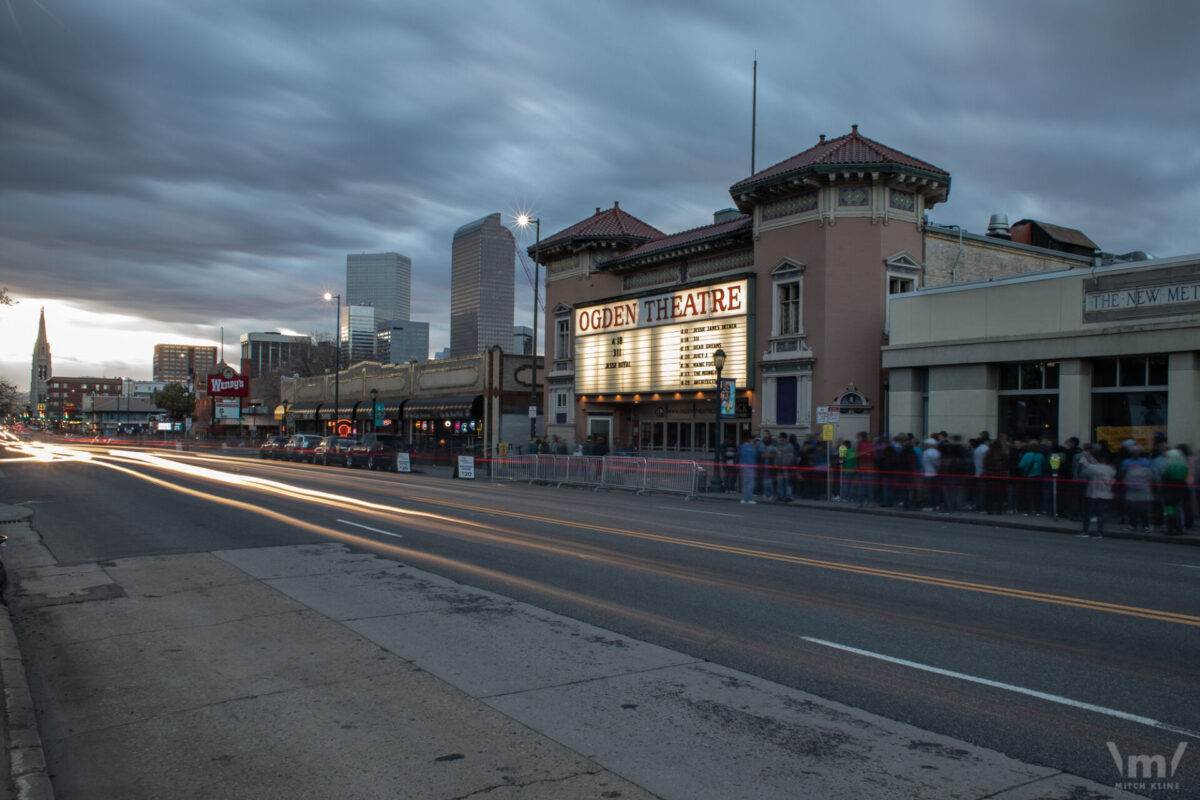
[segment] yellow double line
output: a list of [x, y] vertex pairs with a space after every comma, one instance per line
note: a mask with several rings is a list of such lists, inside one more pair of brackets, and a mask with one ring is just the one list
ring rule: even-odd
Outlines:
[[679, 546], [876, 577], [960, 590], [1138, 617], [1153, 620], [1200, 627], [1200, 617], [1192, 615], [1014, 588], [852, 564], [682, 538], [513, 512], [498, 512], [493, 509], [488, 513], [497, 513], [543, 523], [568, 526], [582, 529]]

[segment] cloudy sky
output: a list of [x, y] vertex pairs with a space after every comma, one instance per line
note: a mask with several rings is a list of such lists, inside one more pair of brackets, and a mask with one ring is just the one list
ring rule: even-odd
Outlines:
[[[343, 287], [346, 253], [398, 251], [413, 258], [413, 316], [430, 322], [432, 350], [448, 345], [450, 245], [455, 228], [490, 213], [534, 212], [546, 237], [619, 200], [622, 208], [667, 233], [709, 223], [713, 211], [731, 205], [727, 187], [749, 175], [752, 63], [758, 57], [758, 170], [859, 125], [861, 133], [951, 172], [950, 201], [933, 209], [932, 220], [983, 233], [992, 212], [1080, 228], [1108, 252], [1142, 249], [1159, 256], [1200, 252], [1200, 109], [1192, 38], [1200, 27], [1200, 5], [1187, 2], [827, 3], [763, 0], [750, 4], [697, 0], [538, 0], [410, 2], [406, 0], [111, 0], [1, 0], [0, 16], [0, 283], [20, 304], [0, 311], [0, 375], [26, 389], [39, 309], [45, 306], [55, 374], [149, 377], [155, 342], [218, 343], [221, 326], [231, 361], [239, 334], [252, 330], [333, 331], [334, 312], [319, 295]], [[532, 288], [518, 265], [516, 322], [531, 324]]]

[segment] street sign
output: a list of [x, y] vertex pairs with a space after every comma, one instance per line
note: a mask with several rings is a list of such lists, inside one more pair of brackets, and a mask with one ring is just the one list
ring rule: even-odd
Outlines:
[[827, 423], [822, 425], [822, 441], [831, 442], [834, 440], [834, 431], [835, 425]]
[[835, 407], [823, 406], [817, 406], [817, 424], [837, 424], [840, 420], [840, 409]]
[[411, 473], [411, 467], [410, 454], [406, 452], [397, 453], [397, 472], [402, 473]]

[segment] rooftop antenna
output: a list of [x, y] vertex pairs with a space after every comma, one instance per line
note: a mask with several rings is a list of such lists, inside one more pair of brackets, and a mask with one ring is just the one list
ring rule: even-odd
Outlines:
[[756, 50], [753, 65], [752, 94], [752, 120], [751, 143], [751, 151], [750, 174], [755, 175], [756, 124], [756, 105], [757, 83], [757, 52]]

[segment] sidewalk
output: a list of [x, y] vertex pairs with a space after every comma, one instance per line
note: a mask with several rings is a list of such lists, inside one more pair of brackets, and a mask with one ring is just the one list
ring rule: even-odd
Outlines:
[[[46, 751], [53, 762], [42, 768], [22, 720], [24, 670], [8, 650], [4, 662], [10, 755], [19, 800], [51, 800], [47, 770], [64, 798], [409, 798], [420, 799], [680, 798], [959, 798], [1132, 797], [1126, 793], [842, 705], [442, 578], [389, 559], [334, 543], [141, 558], [72, 566], [54, 564], [27, 523], [3, 526], [12, 537], [8, 562], [18, 578], [14, 597], [40, 719], [59, 736]], [[0, 639], [12, 636], [6, 613], [0, 620]]]

